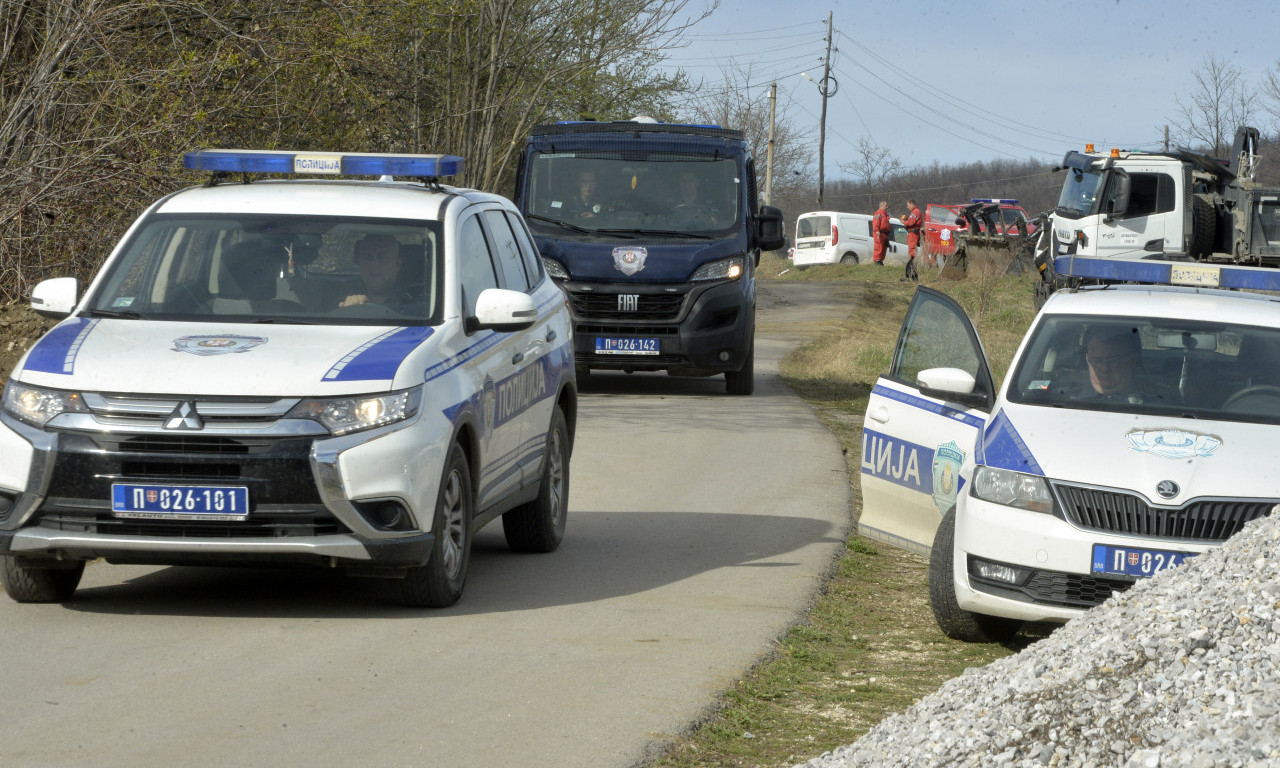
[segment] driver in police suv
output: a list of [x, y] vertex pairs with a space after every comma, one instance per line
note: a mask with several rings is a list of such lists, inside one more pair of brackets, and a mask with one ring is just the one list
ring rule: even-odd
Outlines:
[[339, 307], [349, 307], [363, 304], [402, 305], [412, 301], [412, 297], [405, 291], [399, 280], [402, 261], [398, 241], [390, 234], [367, 234], [355, 246], [354, 258], [363, 282], [363, 292], [349, 295], [340, 301]]

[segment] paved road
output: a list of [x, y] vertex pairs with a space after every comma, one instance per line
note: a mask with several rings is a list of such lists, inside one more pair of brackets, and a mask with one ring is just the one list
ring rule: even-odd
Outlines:
[[20, 606], [0, 597], [0, 692], [0, 766], [188, 766], [633, 766], [691, 723], [803, 613], [849, 529], [849, 479], [837, 442], [775, 377], [777, 360], [803, 335], [846, 315], [850, 305], [832, 287], [798, 283], [762, 285], [757, 347], [757, 392], [747, 399], [723, 395], [723, 380], [682, 380], [661, 376], [596, 375], [583, 398], [572, 471], [571, 518], [564, 546], [553, 555], [517, 555], [507, 551], [498, 525], [480, 532], [464, 600], [445, 611], [408, 611], [397, 606], [391, 584], [314, 571], [126, 567], [92, 563], [74, 600], [62, 606]]

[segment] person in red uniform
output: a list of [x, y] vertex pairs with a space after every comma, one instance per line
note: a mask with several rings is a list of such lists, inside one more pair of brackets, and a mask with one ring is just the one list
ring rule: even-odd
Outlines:
[[873, 218], [872, 226], [874, 238], [873, 263], [883, 267], [891, 230], [890, 217], [887, 210], [888, 201], [882, 200]]
[[903, 217], [902, 221], [907, 233], [908, 262], [905, 267], [905, 279], [912, 280], [918, 280], [918, 272], [914, 262], [917, 248], [919, 244], [922, 224], [922, 215], [914, 199], [908, 199], [907, 203], [909, 210], [908, 214]]

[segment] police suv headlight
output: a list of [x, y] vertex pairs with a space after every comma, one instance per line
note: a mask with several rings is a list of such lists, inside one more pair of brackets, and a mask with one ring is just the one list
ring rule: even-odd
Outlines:
[[701, 266], [695, 271], [690, 279], [695, 282], [722, 280], [737, 280], [744, 273], [744, 257], [736, 256], [707, 263]]
[[326, 427], [334, 435], [342, 435], [399, 422], [415, 415], [421, 402], [422, 386], [388, 394], [378, 395], [304, 399], [291, 409], [285, 417], [314, 420]]
[[971, 491], [972, 495], [984, 501], [1042, 513], [1052, 513], [1054, 509], [1054, 501], [1047, 483], [1043, 477], [1036, 476], [979, 465], [975, 470]]
[[43, 428], [50, 420], [63, 413], [87, 413], [88, 409], [79, 393], [37, 387], [10, 381], [5, 386], [3, 397], [3, 407], [5, 412], [26, 423]]
[[569, 280], [570, 276], [564, 266], [558, 261], [554, 259], [546, 257], [542, 257], [544, 268], [549, 276], [554, 280]]

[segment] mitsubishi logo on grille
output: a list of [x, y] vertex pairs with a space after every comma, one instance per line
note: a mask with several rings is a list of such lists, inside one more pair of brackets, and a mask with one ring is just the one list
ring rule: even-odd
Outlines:
[[621, 312], [634, 312], [638, 311], [639, 295], [633, 294], [619, 294], [617, 298], [617, 309]]
[[195, 403], [191, 401], [181, 401], [164, 423], [164, 429], [175, 430], [199, 430], [203, 429], [204, 424], [196, 409]]

